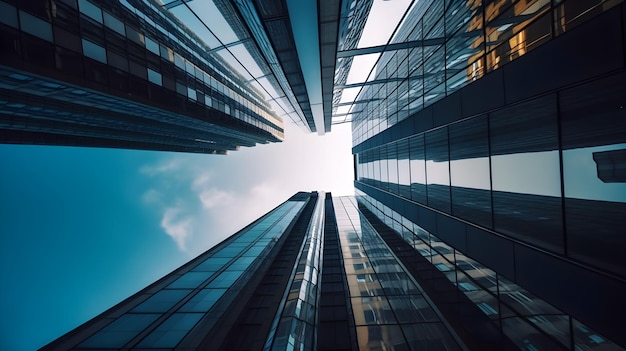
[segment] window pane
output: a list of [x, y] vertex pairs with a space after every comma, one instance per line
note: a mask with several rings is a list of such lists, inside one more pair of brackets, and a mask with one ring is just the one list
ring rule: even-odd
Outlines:
[[144, 329], [158, 318], [161, 314], [125, 314], [83, 342], [80, 346], [82, 348], [94, 347], [101, 348], [105, 347], [118, 348], [123, 346], [134, 337], [140, 333]]
[[13, 6], [0, 1], [0, 22], [1, 22], [15, 28], [18, 28], [17, 9]]
[[161, 348], [170, 347], [175, 347], [182, 339], [200, 319], [204, 315], [201, 313], [174, 313], [157, 328], [153, 331], [144, 339], [140, 342], [139, 347], [156, 347]]
[[86, 0], [79, 0], [79, 6], [80, 12], [84, 14], [98, 22], [101, 23], [103, 22], [102, 11], [100, 8], [90, 2]]
[[21, 29], [25, 32], [38, 37], [47, 41], [52, 42], [52, 28], [50, 23], [29, 14], [25, 12], [20, 10], [19, 14]]
[[450, 150], [450, 161], [452, 209], [454, 215], [487, 227], [492, 227], [491, 219], [492, 215], [491, 196], [488, 129], [486, 115], [449, 126]]
[[106, 12], [104, 12], [104, 24], [111, 29], [123, 36], [126, 36], [124, 23], [115, 17], [111, 15]]
[[559, 252], [563, 251], [563, 240], [559, 154], [558, 149], [558, 132], [555, 95], [551, 95], [502, 109], [490, 115], [491, 157], [493, 193], [494, 227], [497, 231], [513, 236], [522, 240], [538, 244], [547, 249]]
[[226, 289], [203, 289], [196, 295], [180, 308], [180, 312], [208, 312], [211, 307], [216, 303], [226, 291]]
[[427, 203], [426, 186], [426, 168], [424, 150], [424, 136], [422, 134], [410, 138], [409, 141], [410, 168], [411, 184], [411, 198], [416, 201], [425, 204]]
[[188, 294], [192, 290], [161, 290], [133, 309], [132, 312], [166, 312], [173, 306]]
[[442, 128], [425, 134], [426, 156], [426, 170], [427, 174], [426, 179], [427, 183], [428, 205], [435, 208], [450, 213], [450, 182], [448, 146], [448, 137], [446, 128]]
[[171, 289], [176, 288], [196, 288], [213, 274], [213, 272], [195, 272], [191, 271], [186, 273], [167, 287]]
[[410, 172], [409, 149], [409, 142], [407, 138], [398, 142], [397, 146], [398, 172], [399, 195], [400, 195], [406, 198], [410, 198], [410, 193], [411, 177]]
[[103, 63], [107, 63], [106, 52], [105, 48], [84, 39], [82, 39], [83, 52], [85, 56], [86, 56]]
[[153, 83], [158, 85], [162, 85], [162, 78], [161, 74], [153, 70], [148, 68], [147, 70], [148, 74], [148, 80]]

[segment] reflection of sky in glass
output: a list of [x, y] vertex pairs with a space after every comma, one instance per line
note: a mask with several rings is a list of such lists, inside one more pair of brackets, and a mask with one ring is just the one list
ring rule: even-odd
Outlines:
[[374, 0], [358, 46], [360, 48], [387, 44], [391, 37], [395, 29], [399, 24], [402, 17], [408, 9], [412, 2], [409, 0], [398, 0], [394, 1]]
[[177, 18], [211, 48], [219, 47], [221, 45], [217, 39], [197, 17], [193, 15], [189, 9], [185, 6], [177, 6], [169, 10], [177, 17]]
[[492, 156], [493, 190], [529, 194], [552, 196], [561, 196], [560, 185], [560, 180], [559, 159], [558, 150], [548, 151], [512, 154]]
[[563, 160], [564, 178], [565, 196], [571, 198], [598, 200], [621, 202], [626, 202], [626, 183], [605, 183], [597, 177], [597, 166], [593, 158], [592, 153], [597, 152], [624, 149], [626, 148], [626, 143], [604, 146], [580, 148], [563, 151]]
[[411, 172], [410, 170], [411, 179], [411, 183], [413, 183], [426, 184], [425, 169], [425, 163], [423, 159], [411, 159], [410, 162]]
[[372, 53], [374, 54], [360, 55], [354, 57], [350, 71], [347, 78], [346, 84], [360, 83], [365, 82], [368, 78], [368, 74], [371, 81], [375, 76], [375, 72], [370, 75], [369, 74], [372, 69], [378, 60], [380, 53]]
[[451, 176], [451, 185], [455, 186], [479, 189], [490, 190], [489, 159], [488, 157], [482, 157], [478, 158], [465, 159], [457, 160], [453, 160], [450, 162]]
[[[242, 75], [245, 80], [252, 80], [253, 77], [249, 74], [244, 66], [238, 61], [234, 57], [229, 50], [223, 49], [217, 51], [217, 54], [223, 58], [225, 62], [226, 62], [237, 72]], [[263, 90], [258, 90], [261, 91]]]
[[[217, 38], [225, 45], [239, 40], [239, 39], [215, 5], [213, 1], [192, 1], [187, 3], [198, 16], [203, 19], [206, 24], [211, 26], [211, 29]], [[187, 7], [185, 6], [177, 6], [180, 7]]]
[[[256, 62], [252, 57], [248, 51], [243, 44], [239, 44], [229, 48], [229, 49], [233, 56], [237, 58], [237, 59], [250, 73], [254, 77], [258, 77], [263, 75], [263, 72]], [[227, 62], [231, 63], [232, 58]]]
[[427, 178], [427, 184], [434, 184], [445, 185], [450, 186], [449, 179], [449, 175], [448, 162], [437, 162], [430, 160], [426, 160]]
[[398, 162], [398, 166], [399, 178], [398, 180], [399, 184], [404, 185], [410, 185], [411, 182], [409, 168], [409, 159], [399, 159]]

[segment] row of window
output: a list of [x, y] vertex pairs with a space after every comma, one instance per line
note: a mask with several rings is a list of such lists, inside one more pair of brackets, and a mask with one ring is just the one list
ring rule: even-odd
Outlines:
[[404, 344], [406, 349], [411, 345], [437, 345], [448, 350], [460, 350], [459, 346], [444, 325], [435, 309], [423, 295], [417, 284], [408, 274], [379, 235], [363, 217], [357, 208], [353, 198], [342, 197], [333, 199], [344, 262], [344, 268], [347, 274], [351, 305], [355, 321], [360, 350], [392, 349]]
[[[236, 145], [253, 145], [250, 136], [219, 135], [227, 129], [164, 110], [127, 100], [95, 93], [56, 83], [32, 76], [4, 70], [0, 75], [4, 85], [19, 93], [41, 95], [46, 97], [38, 100], [36, 104], [30, 104], [28, 97], [11, 99], [16, 101], [5, 101], [2, 107], [5, 113], [15, 116], [30, 116], [26, 124], [24, 117], [14, 118], [11, 123], [22, 129], [94, 137], [102, 137], [112, 139], [148, 142], [169, 147], [177, 147], [180, 151], [221, 150], [234, 149]], [[112, 120], [109, 116], [110, 112], [122, 113], [126, 118]], [[146, 118], [150, 119], [150, 123], [146, 123]]]
[[357, 190], [358, 203], [367, 208], [379, 220], [401, 237], [440, 271], [486, 315], [515, 343], [522, 349], [572, 349], [599, 350], [617, 346], [562, 312], [486, 267], [444, 243], [435, 236], [368, 195]]
[[321, 264], [321, 256], [323, 236], [324, 197], [319, 195], [305, 238], [305, 242], [293, 273], [293, 277], [282, 312], [277, 314], [272, 328], [265, 344], [265, 349], [295, 349], [297, 344], [304, 346], [299, 350], [313, 350], [316, 324]]
[[[588, 120], [584, 126], [573, 119], [559, 121], [558, 115], [563, 113], [567, 102], [550, 95], [400, 140], [367, 150], [357, 154], [357, 177], [360, 181], [438, 210], [555, 252], [572, 256], [617, 272], [622, 271], [623, 264], [613, 247], [624, 247], [613, 235], [624, 222], [616, 211], [626, 206], [626, 185], [619, 181], [607, 181], [599, 176], [598, 155], [604, 152], [618, 152], [626, 148], [626, 139], [622, 143], [572, 148], [560, 151], [559, 144], [591, 144], [595, 131], [583, 141], [579, 136], [582, 129], [591, 132], [601, 127], [595, 126], [596, 120]], [[595, 233], [593, 245], [589, 246], [588, 233], [592, 229]], [[578, 224], [580, 218], [587, 218], [582, 226]], [[605, 114], [605, 119], [618, 117]], [[566, 247], [564, 241], [565, 234], [568, 238]]]
[[[59, 69], [83, 75], [80, 51], [84, 56], [108, 65], [118, 74], [110, 75], [94, 67], [85, 67], [85, 71], [96, 79], [125, 91], [134, 89], [125, 85], [116, 84], [115, 78], [124, 72], [168, 89], [206, 106], [217, 109], [225, 113], [276, 135], [283, 134], [279, 127], [283, 124], [278, 118], [258, 106], [265, 106], [257, 96], [250, 102], [251, 95], [245, 97], [237, 93], [170, 49], [144, 35], [107, 12], [102, 10], [86, 0], [80, 0], [82, 37], [61, 28], [57, 19], [65, 13], [65, 18], [78, 17], [78, 12], [69, 8], [64, 11], [55, 11], [52, 19], [54, 24], [4, 3], [0, 1], [0, 9], [4, 14], [0, 21], [14, 28], [20, 28], [25, 32], [46, 41], [57, 45], [41, 55], [49, 56], [55, 54], [51, 58]], [[32, 59], [39, 63], [49, 61], [36, 54]], [[142, 88], [138, 86], [141, 96], [150, 88], [144, 83]], [[68, 6], [59, 3], [58, 10]], [[102, 24], [110, 30], [103, 30]]]
[[[101, 348], [121, 348], [147, 329], [152, 331], [138, 343], [134, 348], [173, 348], [185, 337], [201, 318], [205, 316], [234, 285], [244, 273], [254, 269], [253, 262], [264, 259], [263, 252], [267, 253], [285, 231], [288, 226], [295, 218], [304, 205], [304, 202], [288, 201], [260, 220], [230, 242], [211, 252], [207, 258], [199, 261], [192, 268], [186, 268], [186, 272], [172, 276], [169, 284], [80, 344], [78, 349]], [[174, 308], [174, 313], [154, 328], [154, 322]]]
[[353, 106], [353, 144], [357, 145], [418, 111], [447, 96], [473, 81], [534, 49], [552, 38], [574, 27], [583, 21], [614, 6], [617, 2], [606, 6], [592, 3], [581, 6], [574, 0], [553, 2], [547, 0], [533, 1], [496, 1], [490, 2], [477, 0], [466, 2], [422, 1], [413, 6], [391, 43], [420, 42], [414, 48], [382, 53], [375, 70], [376, 78], [360, 91], [359, 100], [365, 102]]

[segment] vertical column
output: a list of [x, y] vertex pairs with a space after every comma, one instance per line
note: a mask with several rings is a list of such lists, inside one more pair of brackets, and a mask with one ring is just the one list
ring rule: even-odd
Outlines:
[[337, 225], [331, 194], [327, 192], [325, 204], [324, 243], [321, 288], [318, 321], [318, 333], [317, 338], [318, 350], [351, 350], [356, 351], [356, 335], [348, 292], [347, 282], [343, 268]]

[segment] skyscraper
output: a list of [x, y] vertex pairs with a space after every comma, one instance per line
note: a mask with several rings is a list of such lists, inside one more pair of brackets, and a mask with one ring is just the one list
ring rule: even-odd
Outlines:
[[339, 197], [315, 193], [297, 194], [223, 242], [80, 327], [46, 346], [42, 350], [96, 350], [101, 349], [170, 350], [270, 350], [298, 349], [303, 350], [453, 350], [566, 349], [601, 350], [618, 349], [618, 346], [587, 326], [443, 242], [437, 237], [369, 196]]
[[[386, 47], [379, 48], [378, 63], [352, 105], [353, 151], [356, 164], [355, 188], [373, 206], [394, 220], [387, 225], [400, 228], [416, 224], [428, 233], [424, 240], [445, 242], [444, 261], [432, 261], [461, 290], [467, 289], [462, 281], [471, 276], [482, 281], [489, 294], [466, 295], [491, 318], [499, 321], [501, 329], [507, 336], [531, 327], [545, 332], [562, 347], [574, 349], [580, 321], [622, 345], [626, 345], [621, 321], [626, 310], [623, 297], [626, 292], [626, 266], [620, 257], [626, 248], [624, 236], [626, 187], [620, 174], [626, 142], [624, 39], [624, 5], [620, 2], [538, 1], [432, 2], [415, 4]], [[509, 290], [501, 282], [514, 283], [551, 306], [511, 313], [510, 306], [490, 309], [483, 304]], [[467, 257], [493, 272], [484, 276], [462, 271], [475, 271], [474, 264], [458, 263]], [[523, 349], [524, 340], [511, 339]], [[563, 341], [573, 337], [574, 345]]]
[[[279, 142], [284, 139], [282, 114], [304, 126], [308, 124], [280, 65], [272, 63], [273, 48], [252, 34], [233, 5], [226, 1], [211, 2], [204, 8], [151, 1], [38, 0], [34, 1], [0, 1], [0, 18], [0, 142], [128, 148], [223, 154], [240, 146], [253, 146], [257, 143]], [[199, 19], [194, 11], [208, 12], [212, 18]]]

